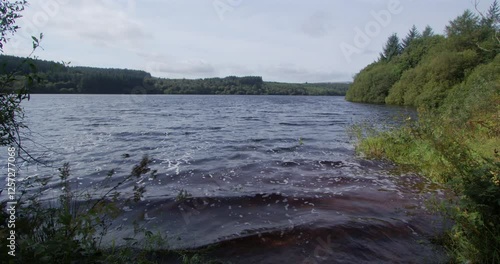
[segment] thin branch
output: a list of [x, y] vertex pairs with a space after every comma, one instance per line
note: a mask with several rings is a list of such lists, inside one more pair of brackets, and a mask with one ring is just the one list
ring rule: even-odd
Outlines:
[[483, 19], [486, 19], [486, 16], [480, 11], [479, 7], [480, 1], [478, 0], [474, 0], [473, 2], [475, 10], [478, 12]]

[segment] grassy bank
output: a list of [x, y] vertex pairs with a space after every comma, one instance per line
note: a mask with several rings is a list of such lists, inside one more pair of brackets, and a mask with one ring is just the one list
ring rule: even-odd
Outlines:
[[414, 106], [420, 110], [418, 120], [407, 119], [403, 126], [379, 132], [359, 127], [354, 129], [359, 139], [357, 149], [359, 153], [373, 159], [386, 159], [419, 173], [437, 182], [444, 183], [455, 192], [456, 198], [436, 207], [446, 216], [453, 220], [455, 224], [442, 240], [457, 263], [500, 263], [500, 60], [500, 3], [494, 0], [488, 10], [465, 11], [446, 26], [444, 35], [436, 35], [429, 26], [421, 34], [415, 26], [401, 42], [396, 33], [390, 37], [379, 59], [358, 73], [345, 98], [350, 101]]
[[[496, 104], [497, 112], [492, 104], [492, 110], [475, 115], [482, 118], [472, 119], [465, 123], [458, 125], [455, 120], [438, 113], [421, 111], [419, 120], [407, 119], [405, 124], [401, 127], [386, 131], [378, 132], [357, 127], [355, 131], [359, 140], [357, 146], [358, 153], [372, 159], [386, 159], [424, 175], [437, 182], [444, 183], [455, 192], [457, 199], [447, 201], [435, 208], [455, 222], [452, 229], [448, 231], [442, 241], [449, 251], [453, 259], [459, 263], [500, 263], [500, 125], [499, 104]], [[493, 101], [498, 103], [498, 98]]]

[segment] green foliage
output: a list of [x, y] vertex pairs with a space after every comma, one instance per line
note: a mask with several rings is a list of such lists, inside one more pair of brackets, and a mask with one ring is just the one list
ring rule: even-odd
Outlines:
[[230, 76], [225, 78], [211, 78], [191, 80], [183, 79], [157, 79], [155, 86], [158, 89], [162, 91], [166, 94], [250, 94], [264, 94], [264, 83], [261, 77], [251, 77], [253, 76], [241, 77]]
[[[500, 8], [497, 1], [494, 1], [486, 15], [479, 16], [468, 10], [450, 22], [446, 29], [446, 36], [435, 35], [429, 25], [420, 35], [416, 27], [412, 27], [402, 44], [403, 48], [402, 52], [398, 52], [398, 42], [397, 35], [392, 35], [385, 46], [380, 60], [370, 65], [357, 74], [352, 85], [347, 93], [346, 99], [350, 101], [361, 102], [382, 103], [423, 107], [430, 109], [438, 108], [449, 96], [468, 92], [459, 89], [469, 89], [461, 84], [479, 66], [492, 63], [500, 50], [499, 27]], [[398, 65], [393, 67], [388, 67], [387, 64]], [[384, 99], [379, 98], [385, 95]]]
[[493, 62], [476, 67], [466, 80], [453, 88], [444, 102], [441, 112], [447, 117], [454, 120], [458, 124], [479, 124], [489, 126], [487, 123], [483, 114], [491, 111], [494, 106], [500, 105], [498, 99], [500, 96], [500, 55], [498, 55]]
[[428, 57], [420, 64], [416, 67], [405, 72], [399, 81], [392, 87], [388, 97], [386, 98], [386, 102], [392, 104], [400, 104], [418, 106], [424, 106], [428, 108], [434, 108], [438, 107], [448, 94], [448, 91], [455, 85], [463, 81], [467, 72], [470, 72], [477, 64], [479, 59], [475, 51], [468, 50], [463, 52], [443, 51]]
[[22, 17], [20, 13], [24, 10], [25, 6], [27, 6], [27, 1], [23, 0], [19, 1], [15, 1], [1, 0], [0, 3], [0, 52], [3, 52], [3, 46], [8, 40], [8, 34], [14, 34], [19, 28], [19, 26], [15, 25], [15, 22], [18, 18]]
[[[19, 129], [25, 126], [22, 123], [23, 111], [20, 105], [22, 101], [28, 98], [26, 87], [23, 81], [15, 78], [16, 68], [8, 74], [0, 75], [0, 146], [4, 146], [12, 144], [19, 145]], [[0, 7], [1, 20], [0, 27], [0, 52], [3, 52], [3, 46], [8, 40], [7, 36], [10, 34], [14, 34], [19, 28], [15, 23], [16, 19], [21, 17], [20, 13], [22, 12], [27, 4], [26, 1], [16, 1], [12, 2], [4, 0], [0, 0]], [[34, 49], [36, 49], [39, 43], [38, 39], [34, 38]], [[14, 89], [12, 85], [20, 81], [19, 89]], [[21, 65], [25, 64], [27, 60], [23, 60]], [[21, 67], [17, 64], [17, 68]]]
[[380, 63], [375, 63], [368, 66], [356, 76], [355, 80], [351, 87], [346, 94], [346, 99], [352, 101], [361, 102], [384, 103], [389, 91], [390, 87], [399, 80], [400, 74], [400, 66], [392, 62], [382, 62]]
[[430, 52], [439, 52], [433, 48], [437, 46], [444, 41], [444, 37], [437, 35], [439, 36], [419, 37], [412, 40], [409, 44], [404, 50], [402, 54], [395, 59], [397, 63], [401, 65], [403, 72], [410, 69], [414, 68], [419, 65], [422, 60], [427, 57]]
[[[366, 138], [358, 131], [359, 143], [356, 150], [370, 158], [388, 159], [401, 165], [421, 173], [436, 181], [445, 183], [457, 194], [457, 198], [450, 200], [438, 208], [446, 216], [452, 219], [455, 224], [452, 229], [448, 231], [445, 241], [445, 245], [453, 257], [461, 263], [499, 263], [500, 257], [500, 157], [495, 146], [500, 146], [500, 140], [498, 132], [500, 128], [500, 119], [491, 119], [491, 127], [486, 128], [479, 126], [460, 126], [448, 118], [432, 112], [428, 113], [422, 112], [418, 121], [409, 120], [403, 127], [375, 134], [371, 132]], [[496, 111], [490, 110], [481, 114], [488, 116]]]
[[[35, 84], [40, 81], [40, 77], [37, 72], [37, 69], [30, 58], [39, 46], [44, 34], [40, 34], [39, 38], [32, 37], [33, 49], [29, 56], [19, 61], [11, 71], [0, 75], [0, 146], [14, 145], [19, 149], [19, 153], [26, 154], [30, 156], [21, 144], [20, 130], [26, 127], [23, 123], [24, 113], [21, 103], [25, 100], [29, 100], [29, 89]], [[15, 31], [18, 27], [3, 25], [1, 29]], [[27, 66], [29, 70], [23, 75], [20, 69]], [[0, 43], [6, 41], [6, 38], [0, 37]], [[18, 6], [15, 12], [19, 12], [23, 9]], [[8, 9], [3, 9], [2, 12], [9, 12]], [[8, 20], [11, 24], [15, 20]], [[2, 34], [6, 33], [2, 30]]]
[[422, 37], [425, 38], [431, 37], [435, 35], [434, 34], [432, 27], [431, 28], [428, 24], [422, 33]]
[[415, 40], [421, 38], [422, 36], [415, 25], [413, 25], [406, 37], [402, 40], [401, 47], [403, 51], [407, 49]]
[[287, 83], [269, 82], [265, 82], [264, 85], [265, 94], [272, 95], [302, 95], [325, 96], [334, 96], [345, 95], [351, 83], [311, 83], [299, 84]]
[[[443, 241], [456, 263], [500, 263], [500, 158], [498, 146], [500, 146], [500, 58], [498, 52], [500, 45], [498, 22], [499, 10], [498, 2], [494, 1], [487, 14], [480, 17], [467, 10], [446, 27], [446, 37], [434, 36], [430, 28], [426, 29], [420, 38], [414, 39], [401, 54], [389, 63], [398, 64], [402, 70], [400, 79], [391, 86], [385, 101], [389, 104], [410, 105], [419, 107], [419, 119], [415, 121], [409, 118], [403, 127], [379, 132], [358, 128], [356, 134], [359, 140], [356, 150], [370, 158], [387, 159], [424, 175], [436, 181], [447, 184], [457, 195], [437, 207], [444, 215], [452, 220], [455, 225], [447, 233]], [[365, 96], [378, 89], [365, 79], [375, 67], [382, 67], [383, 62], [378, 62], [369, 66], [358, 74], [348, 93], [347, 99], [355, 101], [360, 98], [369, 99], [373, 102], [381, 101]], [[391, 75], [389, 69], [386, 74]]]
[[450, 46], [456, 50], [460, 50], [473, 48], [479, 40], [480, 28], [479, 22], [480, 22], [479, 17], [469, 10], [465, 10], [464, 13], [449, 23], [445, 30], [447, 36], [450, 40]]
[[[476, 67], [464, 80], [449, 91], [449, 96], [439, 102], [440, 108], [429, 110], [423, 107], [419, 110], [419, 119], [415, 121], [408, 119], [403, 127], [382, 132], [371, 130], [367, 134], [359, 131], [355, 134], [360, 139], [356, 150], [370, 158], [387, 159], [418, 172], [432, 179], [446, 184], [457, 194], [457, 198], [449, 200], [438, 208], [446, 216], [453, 220], [454, 226], [447, 234], [444, 242], [452, 257], [460, 263], [500, 263], [500, 158], [498, 146], [500, 146], [500, 54], [494, 61]], [[452, 71], [436, 72], [429, 71], [428, 74], [437, 74], [436, 80], [456, 78]], [[411, 83], [410, 74], [416, 71], [409, 71], [401, 79]], [[457, 56], [456, 52], [450, 52], [447, 56]]]
[[[58, 63], [50, 61], [37, 60], [33, 60], [32, 63], [36, 68], [40, 79], [30, 90], [31, 93], [63, 93], [74, 92], [92, 94], [97, 94], [144, 93], [153, 92], [155, 91], [143, 91], [142, 87], [148, 87], [145, 82], [146, 78], [151, 78], [150, 74], [143, 71], [120, 69], [103, 69], [87, 67], [70, 67], [63, 63]], [[0, 70], [0, 74], [12, 72], [15, 66], [21, 63], [22, 58], [11, 56], [1, 55], [0, 60], [4, 66]], [[24, 64], [16, 71], [16, 75], [26, 74], [31, 71], [29, 65]], [[141, 89], [134, 91], [135, 87], [141, 87]], [[160, 91], [155, 92], [160, 93]]]
[[[30, 93], [71, 93], [94, 94], [230, 94], [253, 95], [345, 95], [350, 83], [312, 83], [298, 84], [271, 82], [264, 82], [262, 77], [254, 76], [239, 77], [231, 76], [223, 78], [188, 79], [174, 79], [154, 78], [148, 73], [143, 71], [120, 69], [106, 69], [87, 67], [70, 67], [63, 63], [40, 60], [33, 60], [33, 64], [38, 70], [41, 80], [31, 88]], [[19, 57], [0, 55], [0, 60], [3, 64], [3, 68], [0, 68], [0, 74], [13, 71], [16, 65], [23, 61]], [[16, 71], [17, 75], [31, 72], [29, 65], [23, 65]]]
[[382, 53], [380, 55], [380, 61], [390, 61], [395, 57], [401, 54], [402, 50], [402, 45], [401, 45], [399, 37], [395, 33], [389, 37], [385, 46]]

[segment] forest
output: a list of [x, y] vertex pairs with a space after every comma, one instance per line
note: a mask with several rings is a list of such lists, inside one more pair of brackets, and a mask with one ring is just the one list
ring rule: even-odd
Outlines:
[[418, 119], [406, 116], [401, 127], [389, 128], [383, 131], [369, 126], [359, 126], [353, 129], [359, 140], [356, 147], [358, 152], [368, 158], [389, 160], [404, 169], [416, 172], [444, 186], [452, 193], [451, 197], [440, 203], [430, 201], [427, 206], [451, 220], [453, 226], [441, 237], [435, 238], [435, 243], [446, 247], [451, 258], [450, 263], [500, 263], [500, 54], [500, 4], [495, 0], [485, 13], [476, 7], [475, 11], [467, 10], [446, 25], [444, 35], [435, 34], [429, 26], [422, 33], [414, 26], [402, 40], [395, 34], [390, 36], [379, 58], [356, 75], [353, 83], [346, 96], [348, 101], [410, 106], [418, 109]]
[[40, 80], [31, 86], [31, 93], [68, 93], [91, 94], [208, 94], [271, 95], [313, 95], [340, 96], [345, 95], [350, 83], [311, 83], [297, 84], [273, 82], [264, 82], [262, 77], [254, 76], [239, 77], [233, 76], [222, 78], [188, 79], [169, 79], [152, 77], [150, 73], [144, 71], [124, 69], [107, 69], [88, 67], [71, 67], [63, 63], [33, 59], [28, 63], [22, 64], [23, 58], [12, 56], [0, 55], [0, 59], [3, 63], [0, 67], [0, 75], [15, 71], [18, 65], [22, 66], [16, 71], [21, 75], [28, 74], [35, 68]]
[[[469, 107], [479, 95], [488, 102], [493, 103], [489, 98], [498, 88], [498, 69], [500, 61], [498, 46], [499, 41], [497, 20], [500, 13], [498, 5], [494, 4], [485, 15], [477, 15], [473, 11], [467, 10], [448, 24], [445, 30], [445, 35], [435, 34], [432, 28], [428, 26], [421, 33], [414, 25], [404, 38], [400, 39], [396, 33], [390, 36], [378, 60], [367, 66], [355, 76], [354, 81], [346, 96], [349, 101], [411, 106], [435, 109], [445, 104], [449, 108], [460, 106]], [[491, 83], [493, 85], [482, 85], [478, 87], [472, 87], [479, 82]], [[478, 92], [477, 88], [484, 89]]]

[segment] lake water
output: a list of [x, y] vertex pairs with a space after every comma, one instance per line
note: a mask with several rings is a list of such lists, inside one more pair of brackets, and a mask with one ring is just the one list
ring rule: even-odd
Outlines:
[[[30, 142], [25, 143], [28, 149], [51, 167], [24, 164], [23, 176], [58, 174], [56, 168], [70, 161], [74, 185], [84, 191], [104, 179], [109, 170], [116, 169], [116, 177], [127, 175], [146, 153], [155, 161], [151, 168], [158, 169], [158, 177], [146, 183], [147, 192], [144, 201], [127, 209], [125, 214], [113, 224], [110, 236], [118, 238], [130, 235], [132, 221], [138, 217], [146, 228], [168, 236], [172, 248], [195, 248], [218, 244], [212, 253], [213, 257], [237, 263], [278, 263], [284, 261], [291, 263], [431, 263], [443, 261], [443, 252], [430, 244], [429, 239], [442, 230], [439, 218], [425, 211], [425, 200], [442, 192], [420, 177], [410, 174], [394, 175], [389, 164], [364, 160], [355, 155], [353, 143], [346, 131], [353, 124], [365, 121], [379, 125], [393, 121], [395, 117], [415, 114], [410, 110], [385, 106], [348, 103], [341, 97], [232, 96], [74, 95], [34, 95], [25, 105]], [[51, 183], [49, 193], [56, 195], [60, 189], [56, 178]], [[191, 198], [177, 201], [176, 197], [181, 190], [190, 194]], [[131, 192], [131, 184], [120, 187], [121, 192]]]

